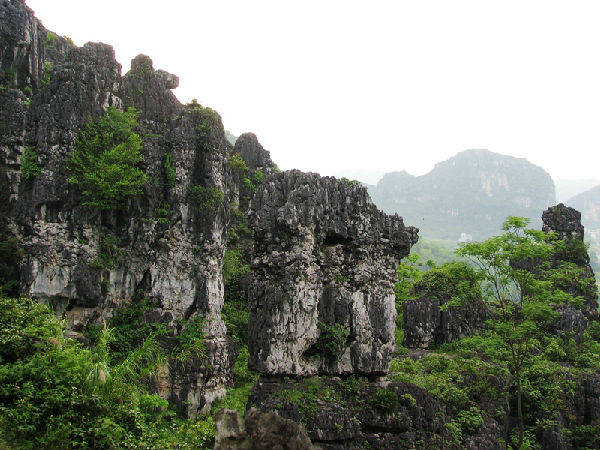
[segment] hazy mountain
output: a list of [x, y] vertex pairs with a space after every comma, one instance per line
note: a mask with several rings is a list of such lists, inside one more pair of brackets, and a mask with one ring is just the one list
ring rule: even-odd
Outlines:
[[589, 190], [594, 187], [600, 185], [600, 179], [556, 179], [555, 182], [557, 201], [560, 202], [564, 202], [579, 194]]
[[586, 231], [592, 232], [595, 231], [600, 231], [600, 185], [599, 185], [567, 200], [565, 203], [570, 206], [576, 209], [582, 213], [582, 224], [586, 227]]
[[357, 180], [365, 184], [370, 185], [375, 185], [384, 175], [386, 171], [380, 170], [358, 169], [348, 169], [332, 174], [337, 178], [347, 178], [351, 180]]
[[225, 137], [229, 143], [233, 146], [234, 146], [236, 142], [238, 137], [236, 136], [235, 136], [227, 130], [225, 130]]
[[464, 232], [462, 239], [481, 239], [498, 233], [505, 218], [509, 215], [525, 216], [532, 219], [532, 226], [538, 227], [541, 212], [555, 203], [555, 187], [550, 175], [543, 169], [523, 159], [498, 154], [485, 150], [467, 150], [435, 166], [433, 170], [422, 176], [415, 177], [404, 171], [388, 173], [369, 191], [373, 200], [385, 212], [396, 212], [404, 217], [405, 223], [419, 227], [421, 236], [458, 240]]

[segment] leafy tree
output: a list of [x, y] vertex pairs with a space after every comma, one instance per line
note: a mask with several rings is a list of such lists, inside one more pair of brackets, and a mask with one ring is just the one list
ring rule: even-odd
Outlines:
[[144, 160], [141, 153], [142, 139], [133, 130], [137, 124], [137, 112], [134, 108], [130, 108], [124, 113], [110, 106], [104, 115], [95, 121], [90, 120], [79, 134], [74, 151], [67, 163], [67, 167], [71, 173], [68, 182], [78, 187], [84, 199], [83, 204], [104, 210], [116, 209], [122, 206], [127, 198], [140, 194], [143, 186], [147, 180], [147, 175], [137, 166]]
[[555, 306], [565, 303], [580, 304], [580, 300], [557, 287], [551, 280], [560, 276], [561, 268], [552, 268], [550, 261], [553, 254], [561, 249], [562, 242], [553, 235], [536, 230], [526, 229], [529, 221], [524, 218], [510, 216], [503, 225], [504, 234], [479, 242], [463, 244], [458, 251], [459, 255], [471, 258], [484, 280], [484, 302], [492, 318], [487, 323], [489, 338], [496, 341], [495, 358], [505, 363], [511, 374], [516, 390], [518, 422], [519, 420], [517, 449], [522, 445], [524, 436], [523, 401], [523, 372], [527, 361], [531, 358], [538, 343], [548, 329], [548, 325], [556, 315]]

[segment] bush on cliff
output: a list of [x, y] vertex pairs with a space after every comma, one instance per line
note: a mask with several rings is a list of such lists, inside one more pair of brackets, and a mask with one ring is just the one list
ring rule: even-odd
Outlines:
[[65, 337], [64, 325], [48, 307], [30, 299], [12, 299], [0, 297], [0, 415], [0, 448], [5, 442], [10, 448], [27, 449], [111, 448], [146, 449], [191, 448], [211, 448], [214, 436], [214, 424], [210, 418], [194, 422], [178, 418], [165, 400], [149, 392], [147, 387], [157, 369], [164, 361], [160, 347], [151, 334], [137, 347], [129, 352], [114, 365], [110, 361], [112, 330], [104, 329], [99, 334], [94, 347], [85, 350], [78, 342]]
[[121, 207], [128, 198], [140, 194], [143, 186], [147, 180], [147, 175], [138, 167], [144, 158], [141, 153], [142, 139], [133, 131], [137, 124], [137, 112], [134, 108], [130, 108], [124, 113], [110, 106], [104, 115], [95, 121], [90, 119], [78, 136], [73, 153], [67, 162], [67, 167], [71, 175], [68, 182], [77, 186], [83, 198], [83, 204], [104, 210], [117, 209]]

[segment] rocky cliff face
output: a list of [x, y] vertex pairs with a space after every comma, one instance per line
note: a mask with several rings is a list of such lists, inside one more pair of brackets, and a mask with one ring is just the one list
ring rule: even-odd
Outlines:
[[366, 191], [362, 186], [316, 175], [292, 171], [273, 175], [259, 188], [252, 202], [251, 222], [254, 233], [253, 283], [250, 289], [250, 366], [261, 373], [271, 375], [347, 374], [354, 373], [371, 374], [386, 373], [394, 347], [395, 312], [393, 286], [397, 278], [396, 269], [399, 260], [408, 254], [411, 246], [417, 241], [417, 229], [404, 226], [401, 217], [382, 214], [371, 202]]
[[[0, 233], [17, 241], [23, 250], [18, 269], [1, 267], [0, 277], [20, 278], [21, 293], [47, 303], [67, 319], [72, 337], [84, 340], [83, 329], [111, 318], [120, 308], [143, 297], [151, 306], [143, 320], [164, 324], [169, 331], [166, 346], [195, 319], [202, 319], [206, 356], [163, 368], [155, 388], [192, 416], [209, 407], [211, 401], [223, 394], [230, 377], [233, 353], [221, 315], [223, 303], [223, 264], [227, 232], [232, 222], [231, 211], [247, 212], [252, 204], [254, 234], [256, 238], [251, 295], [251, 364], [264, 374], [354, 373], [385, 374], [394, 345], [394, 299], [392, 290], [397, 263], [417, 240], [415, 228], [405, 227], [401, 218], [379, 213], [362, 187], [301, 172], [280, 173], [253, 134], [240, 135], [232, 149], [217, 113], [194, 102], [183, 106], [170, 91], [178, 86], [178, 77], [154, 68], [150, 58], [141, 54], [133, 60], [130, 71], [123, 76], [111, 46], [90, 42], [79, 49], [68, 40], [46, 30], [21, 0], [0, 2], [0, 74], [0, 175], [3, 218]], [[109, 107], [124, 111], [133, 106], [139, 113], [137, 132], [143, 140], [141, 168], [149, 178], [141, 194], [126, 201], [115, 210], [97, 210], [83, 205], [80, 191], [70, 182], [66, 163], [85, 124], [102, 116]], [[25, 177], [22, 167], [28, 157], [39, 170]]]
[[369, 192], [375, 204], [387, 212], [401, 214], [407, 222], [420, 227], [422, 237], [458, 240], [462, 233], [472, 236], [475, 240], [484, 239], [501, 232], [502, 223], [508, 215], [524, 216], [532, 219], [533, 223], [539, 223], [540, 213], [555, 202], [554, 184], [549, 174], [526, 160], [498, 154], [485, 150], [469, 150], [460, 153], [446, 161], [438, 163], [430, 173], [416, 177], [404, 172], [387, 173]]
[[[230, 366], [229, 347], [220, 313], [223, 302], [222, 264], [228, 220], [228, 194], [234, 185], [226, 159], [230, 150], [218, 114], [195, 103], [184, 107], [169, 90], [178, 86], [177, 76], [154, 70], [150, 58], [141, 55], [133, 60], [131, 71], [123, 76], [110, 45], [90, 43], [78, 48], [46, 30], [21, 1], [1, 2], [0, 48], [4, 86], [0, 92], [1, 178], [9, 190], [2, 190], [4, 209], [11, 229], [20, 238], [24, 255], [20, 267], [22, 293], [51, 304], [57, 312], [65, 314], [74, 336], [79, 336], [84, 326], [111, 316], [118, 307], [129, 302], [136, 296], [148, 299], [154, 308], [150, 315], [177, 334], [192, 317], [203, 317], [208, 353], [206, 360], [192, 364], [182, 373], [164, 373], [160, 382], [162, 393], [181, 405], [187, 404], [187, 413], [193, 415], [223, 393]], [[88, 120], [98, 118], [110, 106], [122, 109], [135, 106], [140, 113], [139, 132], [143, 139], [143, 169], [150, 178], [142, 195], [129, 201], [118, 211], [95, 211], [83, 206], [77, 190], [67, 182], [65, 159], [72, 153], [78, 132]], [[222, 201], [212, 209], [198, 203], [190, 194], [192, 186], [220, 192]], [[34, 151], [41, 172], [28, 180], [21, 176], [20, 168], [25, 147]], [[113, 261], [104, 267], [95, 264], [109, 236], [114, 244]], [[168, 154], [175, 174], [175, 182], [169, 182], [164, 168]]]

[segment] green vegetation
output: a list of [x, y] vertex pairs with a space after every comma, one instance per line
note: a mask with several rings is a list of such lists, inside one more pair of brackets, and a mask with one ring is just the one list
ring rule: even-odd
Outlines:
[[248, 171], [248, 167], [245, 161], [241, 157], [239, 153], [231, 153], [228, 158], [229, 166], [230, 164], [231, 169], [240, 174], [245, 175]]
[[195, 317], [188, 320], [180, 333], [176, 335], [176, 339], [178, 342], [177, 352], [175, 358], [181, 361], [185, 361], [191, 358], [202, 358], [206, 356], [205, 338], [203, 329], [206, 323], [205, 320], [200, 317]]
[[165, 157], [164, 166], [165, 171], [165, 175], [167, 183], [166, 183], [169, 188], [175, 187], [176, 178], [176, 174], [175, 169], [173, 166], [173, 157], [171, 153], [167, 153]]
[[345, 177], [341, 178], [341, 180], [343, 183], [350, 187], [358, 187], [362, 186], [362, 183], [360, 181], [356, 180], [351, 180]]
[[55, 44], [58, 39], [58, 35], [50, 31], [48, 31], [46, 35], [46, 36], [45, 44], [46, 48], [56, 45]]
[[133, 130], [137, 124], [137, 111], [131, 107], [124, 114], [115, 108], [109, 107], [104, 115], [95, 121], [90, 120], [78, 135], [74, 151], [67, 163], [67, 167], [71, 174], [68, 182], [77, 186], [84, 200], [82, 204], [103, 210], [109, 210], [122, 208], [128, 199], [141, 193], [144, 185], [147, 180], [147, 176], [138, 166], [143, 160], [141, 152], [142, 140]]
[[338, 358], [346, 343], [349, 333], [343, 325], [338, 323], [330, 324], [319, 322], [318, 326], [320, 333], [316, 343], [315, 344], [316, 355], [336, 360]]
[[[463, 245], [459, 251], [460, 255], [473, 258], [486, 282], [488, 289], [484, 298], [487, 306], [492, 312], [492, 318], [487, 322], [488, 333], [495, 338], [498, 345], [496, 356], [507, 365], [516, 386], [517, 410], [519, 424], [518, 449], [523, 443], [524, 436], [523, 395], [522, 390], [524, 365], [534, 351], [536, 344], [555, 316], [554, 308], [556, 302], [573, 304], [577, 301], [567, 292], [557, 289], [549, 280], [556, 275], [556, 270], [550, 267], [550, 261], [554, 248], [550, 245], [552, 236], [541, 231], [525, 229], [529, 221], [523, 218], [509, 217], [503, 226], [504, 234], [479, 243], [470, 243]], [[525, 264], [517, 264], [521, 262], [544, 261], [536, 266], [537, 276]]]
[[195, 123], [200, 123], [196, 127], [196, 144], [199, 149], [205, 152], [211, 152], [217, 138], [215, 135], [215, 130], [219, 129], [221, 120], [217, 112], [208, 107], [205, 107], [199, 104], [195, 98], [187, 106], [190, 112], [192, 113]]
[[98, 269], [105, 270], [105, 269], [109, 270], [113, 269], [123, 255], [122, 251], [118, 249], [116, 236], [110, 232], [100, 237], [99, 242], [99, 248], [98, 255], [90, 261], [90, 266]]
[[261, 184], [263, 182], [264, 176], [263, 172], [259, 169], [255, 170], [252, 176], [252, 180], [255, 185]]
[[222, 190], [216, 187], [206, 188], [199, 185], [190, 186], [189, 194], [192, 201], [197, 208], [201, 211], [216, 212], [223, 204], [225, 196]]
[[214, 437], [214, 423], [209, 417], [195, 422], [178, 418], [165, 400], [147, 391], [147, 384], [156, 371], [164, 362], [164, 355], [154, 336], [147, 334], [143, 343], [123, 357], [111, 361], [112, 330], [108, 328], [98, 331], [95, 345], [90, 349], [84, 349], [79, 343], [65, 337], [63, 325], [46, 306], [29, 299], [12, 299], [0, 298], [0, 309], [3, 313], [0, 317], [0, 443], [10, 443], [10, 448], [35, 449], [100, 448], [165, 448], [211, 448]]
[[38, 155], [34, 150], [27, 146], [23, 147], [23, 152], [21, 156], [21, 174], [24, 179], [27, 180], [37, 177], [41, 173], [41, 169], [38, 163]]
[[372, 406], [381, 411], [390, 414], [397, 410], [399, 406], [399, 400], [398, 396], [396, 392], [390, 389], [378, 389], [372, 399]]
[[0, 219], [0, 296], [4, 295], [11, 296], [17, 296], [19, 292], [19, 273], [18, 269], [22, 256], [22, 250], [17, 239], [9, 229], [4, 220]]
[[242, 278], [249, 270], [249, 264], [244, 255], [241, 249], [233, 247], [226, 250], [223, 269], [223, 273], [225, 288], [225, 301], [222, 312], [222, 316], [225, 322], [229, 335], [239, 344], [246, 345], [248, 340], [248, 326], [249, 314], [248, 307], [246, 303], [245, 294], [241, 285]]
[[[460, 445], [465, 436], [475, 434], [486, 418], [492, 416], [501, 421], [511, 415], [516, 425], [507, 444], [509, 448], [538, 448], [536, 438], [541, 430], [556, 424], [557, 413], [569, 418], [560, 428], [560, 433], [582, 448], [592, 448], [598, 444], [600, 424], [581, 425], [576, 422], [571, 411], [577, 385], [593, 371], [600, 369], [600, 323], [592, 322], [577, 342], [573, 332], [553, 331], [552, 325], [558, 306], [582, 307], [582, 295], [592, 295], [588, 279], [582, 275], [582, 269], [572, 262], [551, 262], [557, 257], [580, 263], [586, 262], [586, 248], [579, 242], [564, 243], [553, 235], [526, 228], [528, 220], [510, 216], [505, 222], [503, 234], [484, 241], [463, 244], [457, 253], [461, 260], [439, 265], [432, 263], [424, 265], [412, 254], [398, 269], [399, 280], [396, 286], [398, 310], [407, 298], [442, 295], [448, 300], [444, 308], [466, 305], [474, 301], [482, 302], [490, 318], [481, 332], [435, 349], [420, 360], [400, 357], [392, 361], [389, 379], [417, 384], [445, 405], [453, 419], [445, 425], [454, 437], [454, 445]], [[496, 409], [482, 409], [488, 399], [498, 399]], [[402, 333], [400, 320], [396, 339], [401, 342]], [[399, 353], [407, 353], [407, 349], [400, 348]]]
[[43, 87], [45, 87], [49, 85], [50, 81], [50, 77], [53, 66], [52, 62], [48, 60], [44, 60], [44, 69], [42, 78], [41, 83]]

